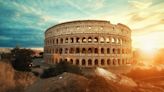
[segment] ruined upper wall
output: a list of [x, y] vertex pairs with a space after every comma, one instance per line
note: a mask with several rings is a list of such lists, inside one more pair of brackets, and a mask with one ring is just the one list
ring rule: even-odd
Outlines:
[[46, 37], [51, 37], [60, 35], [69, 34], [84, 33], [100, 33], [115, 34], [119, 35], [128, 36], [130, 37], [131, 36], [131, 32], [130, 28], [123, 24], [119, 23], [116, 25], [112, 24], [108, 21], [100, 20], [80, 20], [78, 21], [74, 21], [66, 22], [55, 25], [51, 27], [45, 31], [45, 37], [48, 38]]

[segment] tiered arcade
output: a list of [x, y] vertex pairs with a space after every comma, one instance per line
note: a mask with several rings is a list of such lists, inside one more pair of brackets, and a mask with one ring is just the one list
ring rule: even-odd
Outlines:
[[45, 34], [45, 38], [44, 57], [45, 62], [52, 64], [55, 64], [63, 60], [64, 60], [71, 63], [72, 64], [77, 65], [84, 68], [95, 67], [97, 66], [106, 68], [112, 66], [122, 66], [133, 63], [132, 62], [132, 58], [131, 37], [131, 30], [126, 26], [120, 23], [116, 25], [112, 24], [108, 21], [96, 20], [83, 20], [79, 21], [74, 21], [58, 24], [46, 30]]

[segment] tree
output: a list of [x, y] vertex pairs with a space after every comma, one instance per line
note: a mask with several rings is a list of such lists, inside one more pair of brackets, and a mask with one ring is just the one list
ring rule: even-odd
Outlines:
[[30, 71], [31, 69], [30, 70], [30, 65], [32, 61], [32, 55], [34, 52], [30, 49], [21, 49], [17, 47], [12, 50], [11, 51], [12, 57], [13, 57], [12, 61], [12, 65], [14, 68], [15, 69], [21, 71]]

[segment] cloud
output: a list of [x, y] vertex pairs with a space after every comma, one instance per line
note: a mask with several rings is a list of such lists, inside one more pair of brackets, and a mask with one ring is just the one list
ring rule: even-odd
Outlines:
[[153, 3], [149, 1], [149, 2], [142, 0], [144, 1], [129, 1], [130, 5], [134, 8], [139, 9], [144, 9], [149, 8], [152, 4]]
[[164, 19], [164, 7], [163, 9], [164, 4], [163, 0], [135, 0], [131, 1], [125, 0], [47, 0], [30, 0], [26, 1], [22, 0], [0, 0], [0, 13], [1, 11], [0, 18], [0, 47], [3, 46], [11, 46], [11, 47], [18, 43], [22, 45], [23, 46], [36, 46], [43, 47], [44, 33], [45, 30], [50, 27], [56, 24], [67, 21], [87, 19], [109, 20], [112, 23], [116, 23], [120, 22], [125, 24], [130, 27], [133, 31], [133, 36], [135, 36], [141, 33], [142, 34], [146, 34], [150, 32], [159, 31], [160, 33], [163, 29]]

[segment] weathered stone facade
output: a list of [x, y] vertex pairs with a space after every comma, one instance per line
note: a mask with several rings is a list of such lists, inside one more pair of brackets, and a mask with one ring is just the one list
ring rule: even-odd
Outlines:
[[112, 66], [112, 67], [119, 66], [124, 66], [128, 65], [132, 63], [132, 58], [131, 37], [131, 31], [126, 25], [120, 24], [120, 23], [116, 25], [112, 24], [108, 21], [96, 20], [83, 20], [79, 21], [74, 21], [58, 24], [46, 30], [45, 35], [44, 59], [47, 63], [54, 64], [55, 64], [63, 60], [65, 60], [71, 63], [72, 64], [77, 65], [81, 67], [95, 67], [97, 66], [106, 68]]

